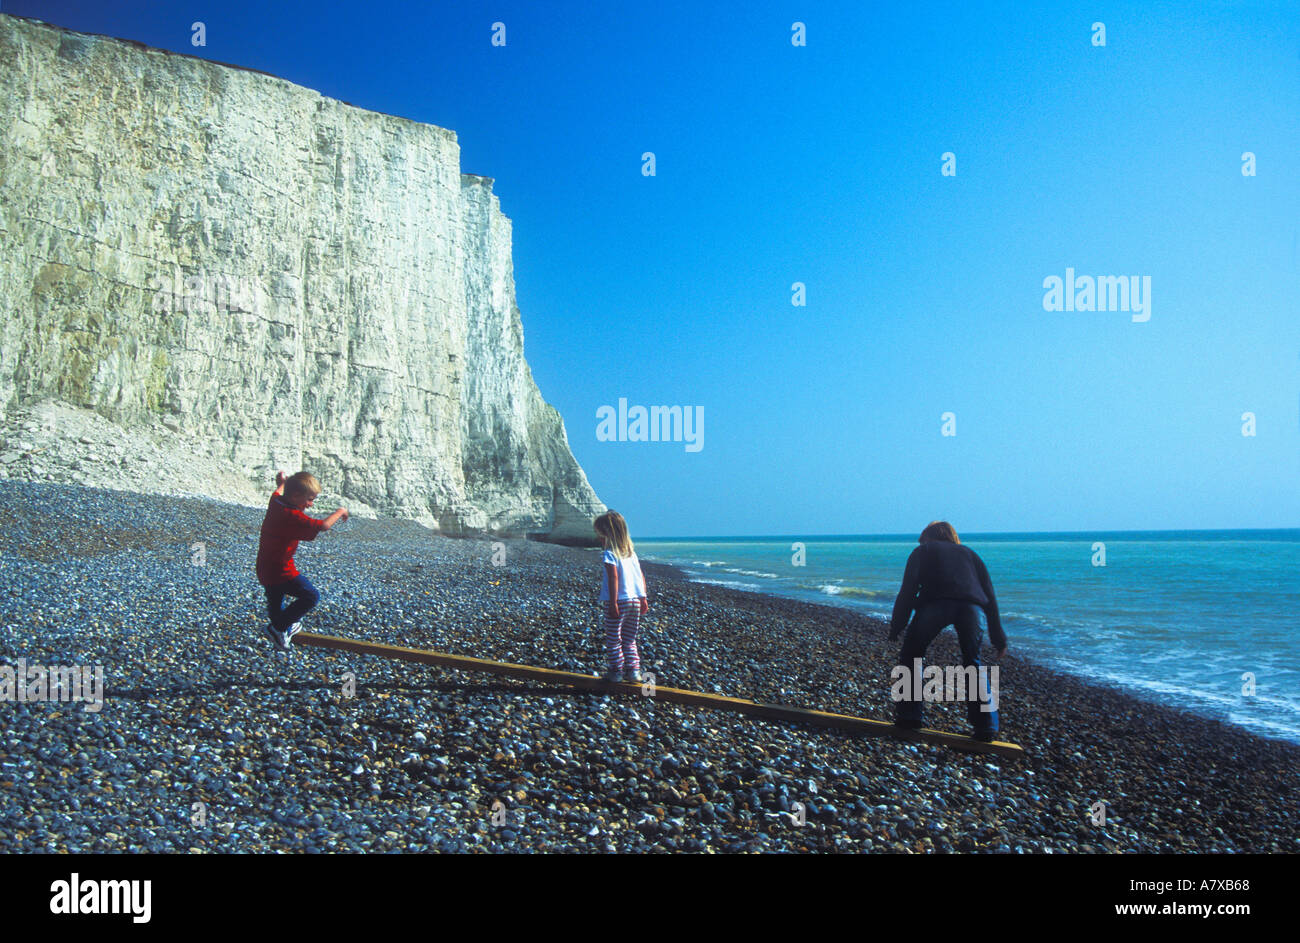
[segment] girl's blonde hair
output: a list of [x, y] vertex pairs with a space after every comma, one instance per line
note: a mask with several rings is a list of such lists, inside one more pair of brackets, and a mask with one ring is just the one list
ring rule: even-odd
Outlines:
[[615, 511], [610, 510], [595, 519], [593, 526], [597, 534], [601, 537], [603, 545], [614, 552], [617, 557], [623, 558], [633, 555], [634, 547], [629, 535], [626, 523], [622, 515]]
[[922, 532], [917, 543], [922, 543], [932, 540], [942, 540], [960, 545], [960, 539], [951, 524], [945, 521], [932, 521]]

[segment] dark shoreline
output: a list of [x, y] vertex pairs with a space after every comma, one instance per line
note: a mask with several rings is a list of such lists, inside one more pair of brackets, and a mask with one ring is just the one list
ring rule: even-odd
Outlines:
[[[271, 655], [251, 563], [262, 511], [214, 502], [4, 481], [0, 486], [1, 656], [51, 664], [103, 663], [108, 670], [108, 701], [98, 714], [46, 704], [0, 704], [8, 716], [1, 748], [0, 850], [672, 851], [1109, 852], [1300, 851], [1300, 748], [1006, 656], [1002, 666], [1003, 738], [1026, 747], [1024, 760], [997, 760], [926, 745], [757, 721], [711, 711], [508, 681], [321, 650], [299, 651], [289, 666]], [[324, 593], [307, 630], [590, 673], [602, 667], [592, 552], [509, 540], [505, 566], [492, 566], [492, 542], [436, 537], [412, 522], [357, 519], [299, 551], [299, 566]], [[882, 622], [846, 609], [696, 583], [663, 564], [646, 564], [652, 608], [642, 633], [642, 656], [661, 684], [888, 719], [888, 673], [897, 652]], [[926, 725], [966, 733], [963, 705], [927, 705]], [[202, 830], [179, 825], [176, 816], [196, 800], [220, 810]], [[955, 641], [948, 632], [933, 647], [934, 662], [956, 661]], [[354, 698], [339, 694], [345, 671], [357, 678]], [[1106, 803], [1106, 824], [1093, 824], [1089, 810]], [[197, 541], [207, 549], [203, 568], [190, 561]], [[491, 822], [490, 808], [505, 809], [509, 825]]]

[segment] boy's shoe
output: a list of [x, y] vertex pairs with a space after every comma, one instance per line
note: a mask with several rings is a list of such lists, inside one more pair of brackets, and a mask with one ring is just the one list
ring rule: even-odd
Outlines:
[[297, 634], [302, 630], [300, 622], [295, 622], [284, 631], [285, 647], [287, 649], [293, 636]]
[[978, 731], [972, 734], [973, 739], [984, 742], [991, 742], [995, 741], [998, 735], [998, 731]]
[[922, 721], [906, 719], [900, 719], [896, 721], [895, 726], [901, 729], [912, 730], [917, 730], [923, 727]]
[[626, 673], [625, 680], [628, 682], [640, 684], [643, 680], [641, 672], [635, 669]]
[[267, 635], [278, 649], [285, 651], [289, 650], [288, 642], [283, 632], [275, 628], [273, 624], [268, 623], [265, 630]]

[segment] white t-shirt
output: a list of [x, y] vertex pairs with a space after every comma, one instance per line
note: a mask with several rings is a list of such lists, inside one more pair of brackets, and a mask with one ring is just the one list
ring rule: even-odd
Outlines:
[[[646, 596], [643, 577], [638, 559], [635, 553], [623, 558], [618, 558], [612, 550], [604, 550], [602, 564], [613, 564], [617, 569], [618, 579], [618, 601], [638, 599]], [[602, 565], [602, 585], [600, 599], [602, 603], [609, 601], [608, 573]]]

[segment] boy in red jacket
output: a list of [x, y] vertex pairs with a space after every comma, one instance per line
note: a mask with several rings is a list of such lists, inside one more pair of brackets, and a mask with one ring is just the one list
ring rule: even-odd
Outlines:
[[[265, 588], [270, 619], [266, 632], [279, 649], [288, 652], [290, 639], [300, 630], [299, 620], [317, 604], [320, 593], [296, 568], [293, 558], [300, 540], [313, 540], [322, 531], [328, 531], [336, 522], [349, 518], [349, 512], [341, 507], [324, 520], [309, 517], [302, 511], [311, 507], [322, 488], [316, 477], [304, 471], [288, 477], [282, 471], [277, 473], [277, 489], [271, 496], [262, 526], [256, 567], [257, 579]], [[286, 608], [281, 609], [285, 596], [292, 596], [296, 600]]]

